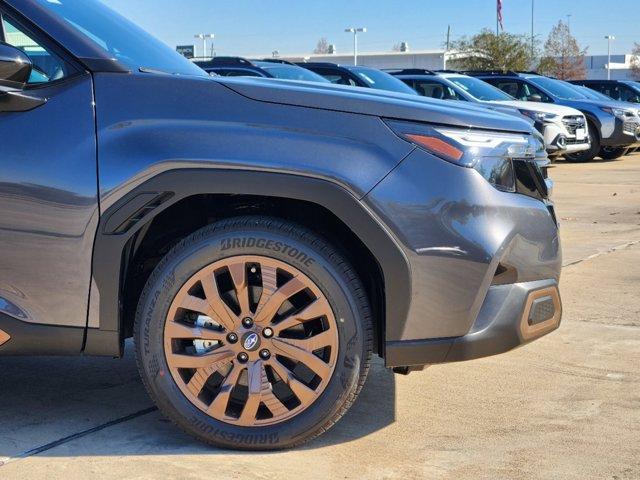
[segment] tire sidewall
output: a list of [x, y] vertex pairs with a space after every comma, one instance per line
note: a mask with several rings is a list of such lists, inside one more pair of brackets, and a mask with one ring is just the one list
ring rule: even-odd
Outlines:
[[[257, 225], [255, 227], [217, 228], [206, 227], [175, 247], [158, 267], [150, 279], [140, 304], [136, 329], [139, 361], [146, 384], [162, 412], [190, 433], [210, 443], [231, 448], [282, 448], [299, 442], [328, 427], [327, 422], [337, 415], [356, 389], [366, 360], [365, 333], [361, 320], [363, 316], [348, 280], [340, 267], [342, 260], [328, 257], [322, 249], [308, 240]], [[324, 293], [334, 312], [339, 338], [339, 347], [333, 376], [319, 398], [299, 414], [279, 424], [259, 427], [240, 427], [213, 419], [191, 403], [184, 395], [173, 379], [165, 358], [163, 333], [168, 310], [179, 289], [198, 271], [213, 262], [238, 255], [260, 255], [278, 259], [296, 268], [308, 276]]]

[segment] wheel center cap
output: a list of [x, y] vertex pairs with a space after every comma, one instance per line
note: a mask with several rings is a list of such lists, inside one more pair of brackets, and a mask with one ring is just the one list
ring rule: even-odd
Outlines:
[[257, 350], [260, 346], [260, 338], [258, 334], [254, 332], [248, 332], [243, 336], [242, 341], [243, 348], [248, 351], [253, 351]]

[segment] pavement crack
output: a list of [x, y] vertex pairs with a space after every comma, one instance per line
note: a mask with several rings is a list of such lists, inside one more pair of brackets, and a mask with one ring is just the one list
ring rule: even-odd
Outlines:
[[57, 447], [64, 444], [100, 431], [135, 419], [157, 411], [157, 407], [151, 407], [132, 414], [110, 421], [100, 425], [62, 438], [54, 441], [34, 448], [13, 456], [0, 459], [0, 468], [5, 465], [39, 454]]
[[599, 252], [595, 254], [588, 256], [588, 257], [564, 264], [563, 268], [576, 265], [584, 262], [590, 260], [621, 250], [640, 244], [640, 240], [637, 240], [629, 242], [623, 244], [612, 247], [603, 252]]

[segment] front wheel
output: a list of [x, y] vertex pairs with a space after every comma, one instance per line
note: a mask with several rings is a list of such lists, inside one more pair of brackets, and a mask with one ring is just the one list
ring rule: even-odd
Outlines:
[[628, 147], [602, 147], [599, 153], [600, 157], [605, 160], [614, 160], [626, 155], [627, 151], [628, 151]]
[[288, 222], [263, 217], [244, 217], [220, 222], [195, 232], [170, 251], [153, 272], [139, 302], [134, 333], [139, 368], [147, 389], [163, 414], [191, 435], [216, 446], [239, 449], [278, 449], [298, 445], [324, 432], [340, 418], [354, 401], [366, 378], [372, 349], [372, 329], [368, 303], [361, 283], [353, 270], [334, 248], [311, 232]]
[[596, 129], [595, 125], [589, 122], [588, 125], [588, 133], [590, 144], [589, 149], [574, 153], [565, 155], [565, 159], [570, 162], [581, 163], [588, 162], [594, 159], [600, 153], [600, 138]]

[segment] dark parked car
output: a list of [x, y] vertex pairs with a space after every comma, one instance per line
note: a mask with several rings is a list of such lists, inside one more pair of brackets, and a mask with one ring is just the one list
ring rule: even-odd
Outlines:
[[569, 106], [581, 111], [587, 118], [591, 143], [590, 149], [565, 156], [567, 159], [580, 162], [589, 161], [598, 156], [608, 159], [612, 159], [620, 157], [630, 148], [640, 145], [640, 122], [635, 109], [620, 104], [614, 101], [602, 101], [590, 98], [572, 87], [569, 83], [533, 73], [521, 72], [467, 72], [499, 88], [520, 100], [534, 101]]
[[277, 449], [297, 445], [326, 431], [347, 411], [363, 386], [373, 352], [404, 374], [427, 364], [460, 361], [501, 353], [539, 338], [557, 328], [562, 314], [558, 285], [561, 257], [557, 223], [544, 176], [533, 159], [544, 148], [527, 122], [478, 108], [451, 105], [414, 97], [320, 84], [211, 76], [96, 0], [0, 0], [0, 89], [0, 242], [0, 355], [122, 355], [125, 338], [133, 337], [142, 380], [162, 413], [190, 434], [208, 443], [238, 449]]
[[632, 103], [640, 103], [640, 82], [624, 80], [574, 80], [570, 82], [573, 84], [584, 86], [597, 91], [614, 100]]
[[194, 62], [207, 72], [226, 77], [252, 77], [273, 78], [324, 83], [329, 82], [325, 78], [308, 70], [287, 62], [263, 60], [265, 61], [253, 60], [249, 60], [239, 57], [216, 57], [211, 60]]
[[341, 65], [323, 62], [310, 62], [308, 63], [298, 63], [298, 65], [305, 68], [322, 76], [334, 84], [361, 87], [407, 94], [414, 95], [418, 95], [415, 91], [396, 78], [383, 71], [371, 67], [357, 66]]

